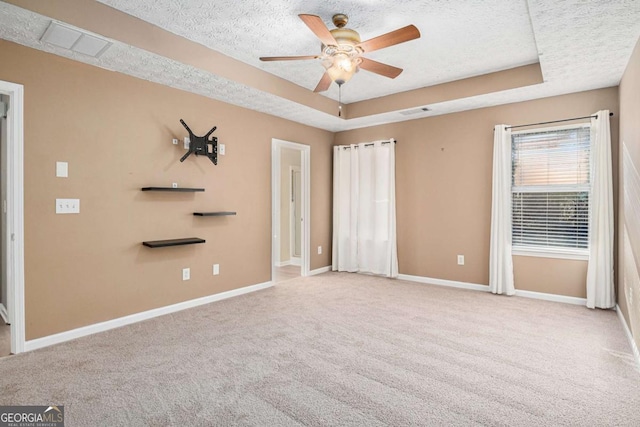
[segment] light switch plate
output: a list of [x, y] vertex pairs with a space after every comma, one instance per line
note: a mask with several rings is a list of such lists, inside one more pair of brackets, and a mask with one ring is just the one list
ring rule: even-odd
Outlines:
[[464, 265], [465, 261], [464, 259], [464, 255], [457, 255], [457, 264], [460, 265]]
[[56, 162], [56, 177], [68, 177], [68, 163], [66, 162]]
[[219, 264], [214, 264], [213, 267], [213, 275], [219, 275]]
[[56, 214], [78, 214], [80, 211], [80, 199], [56, 199]]

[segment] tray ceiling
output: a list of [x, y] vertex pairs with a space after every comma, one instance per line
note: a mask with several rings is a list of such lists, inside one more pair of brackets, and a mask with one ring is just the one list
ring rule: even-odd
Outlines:
[[[377, 0], [311, 2], [275, 0], [252, 1], [148, 0], [129, 1], [125, 0], [81, 0], [82, 8], [71, 13], [73, 1], [43, 2], [30, 0], [0, 2], [0, 38], [84, 62], [313, 126], [336, 131], [617, 85], [640, 33], [640, 3], [636, 0], [581, 1], [517, 0], [479, 0], [475, 1], [407, 0], [400, 2]], [[403, 68], [404, 72], [394, 81], [362, 70], [343, 86], [342, 101], [347, 104], [357, 102], [360, 106], [381, 97], [398, 97], [397, 93], [413, 94], [412, 100], [388, 109], [345, 120], [332, 114], [339, 94], [336, 85], [322, 95], [311, 93], [324, 70], [318, 61], [260, 62], [258, 56], [316, 54], [321, 44], [298, 17], [299, 13], [318, 14], [331, 29], [331, 16], [339, 12], [350, 16], [348, 27], [357, 30], [364, 40], [410, 24], [416, 25], [423, 36], [419, 39], [368, 54], [369, 58]], [[539, 62], [543, 77], [535, 84], [528, 82], [520, 87], [494, 88], [478, 94], [453, 91], [448, 99], [414, 96], [420, 89], [448, 82], [447, 88], [453, 88], [458, 80], [492, 73]], [[186, 58], [165, 48], [155, 50], [118, 30], [119, 25], [132, 25], [127, 16], [138, 18], [136, 26], [140, 34], [156, 31], [150, 24], [168, 32], [167, 36], [235, 59], [244, 72], [226, 74], [217, 72], [215, 64], [202, 66], [202, 58]], [[91, 58], [45, 44], [39, 41], [52, 18], [109, 37], [115, 43], [99, 58]], [[103, 13], [111, 26], [108, 32], [82, 14]], [[401, 115], [399, 110], [414, 109], [428, 104], [432, 111], [413, 115]], [[272, 83], [256, 84], [252, 82], [272, 79]]]

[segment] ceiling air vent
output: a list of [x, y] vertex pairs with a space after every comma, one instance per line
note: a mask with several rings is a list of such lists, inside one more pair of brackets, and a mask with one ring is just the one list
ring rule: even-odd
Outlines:
[[40, 40], [75, 52], [94, 57], [99, 57], [113, 43], [99, 36], [85, 32], [85, 31], [52, 21]]
[[423, 107], [415, 109], [400, 111], [399, 113], [406, 116], [411, 115], [413, 115], [428, 112], [432, 110], [427, 107]]

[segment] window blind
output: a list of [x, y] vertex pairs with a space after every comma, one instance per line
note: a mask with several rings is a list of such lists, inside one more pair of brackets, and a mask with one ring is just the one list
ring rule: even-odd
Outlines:
[[590, 163], [590, 128], [585, 126], [543, 131], [526, 131], [512, 135], [512, 241], [514, 246], [528, 246], [575, 249], [583, 249], [588, 247]]

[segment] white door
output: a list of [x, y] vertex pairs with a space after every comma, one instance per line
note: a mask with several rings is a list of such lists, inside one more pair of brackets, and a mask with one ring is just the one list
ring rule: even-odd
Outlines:
[[301, 200], [301, 172], [299, 167], [292, 167], [290, 173], [291, 208], [291, 217], [291, 243], [290, 247], [291, 253], [290, 255], [292, 259], [295, 258], [299, 259], [301, 256], [301, 242], [302, 222], [301, 209], [302, 205]]

